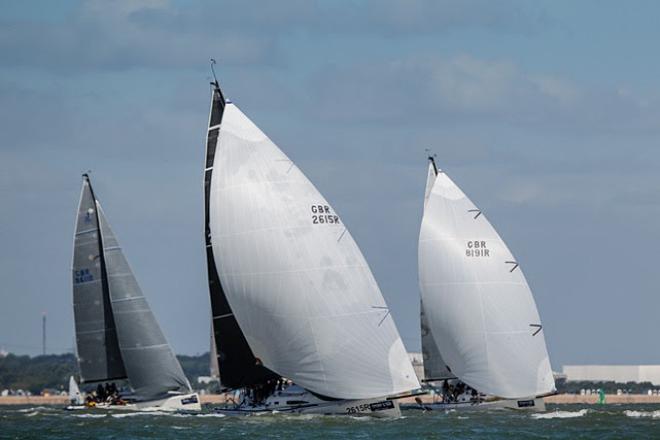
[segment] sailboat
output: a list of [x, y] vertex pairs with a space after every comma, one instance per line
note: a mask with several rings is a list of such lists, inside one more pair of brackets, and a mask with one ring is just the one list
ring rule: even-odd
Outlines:
[[69, 399], [70, 404], [74, 406], [81, 406], [84, 404], [84, 400], [82, 394], [76, 381], [73, 375], [70, 376], [68, 393]]
[[77, 352], [81, 384], [87, 387], [119, 383], [124, 385], [131, 391], [117, 394], [111, 399], [93, 403], [97, 407], [129, 408], [133, 409], [156, 408], [163, 410], [201, 410], [198, 395], [192, 392], [190, 384], [162, 332], [141, 290], [95, 195], [88, 175], [84, 173], [75, 233], [72, 271], [73, 275], [73, 296]]
[[339, 215], [293, 162], [234, 104], [225, 98], [216, 79], [212, 83], [212, 95], [207, 137], [204, 185], [205, 195], [205, 232], [209, 287], [221, 385], [227, 390], [242, 390], [237, 405], [217, 410], [225, 414], [251, 414], [269, 412], [396, 416], [400, 414], [397, 398], [420, 386], [383, 296], [363, 256]]
[[[426, 384], [442, 382], [444, 390], [442, 401], [424, 406], [433, 410], [465, 407], [501, 407], [519, 409], [544, 410], [543, 397], [556, 391], [539, 314], [532, 293], [519, 264], [483, 213], [444, 172], [438, 169], [434, 157], [430, 157], [418, 251], [419, 279], [421, 294], [421, 330]], [[458, 387], [451, 399], [447, 392], [450, 387]]]

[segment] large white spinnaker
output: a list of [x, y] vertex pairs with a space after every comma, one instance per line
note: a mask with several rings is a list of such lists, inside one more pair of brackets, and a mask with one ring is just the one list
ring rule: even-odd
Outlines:
[[[404, 392], [420, 387], [414, 371], [383, 297], [363, 256], [337, 213], [298, 168], [264, 133], [233, 104], [227, 100], [219, 127], [218, 139], [211, 165], [213, 172], [210, 184], [210, 233], [214, 258], [221, 285], [236, 320], [256, 359], [270, 370], [317, 394], [340, 399], [366, 399]], [[222, 96], [216, 85], [213, 96]]]
[[539, 315], [530, 289], [519, 265], [503, 241], [482, 213], [444, 172], [438, 170], [431, 158], [419, 243], [419, 280], [427, 323], [444, 361], [454, 375], [481, 392], [505, 398], [518, 398], [544, 395], [554, 391], [555, 387]]

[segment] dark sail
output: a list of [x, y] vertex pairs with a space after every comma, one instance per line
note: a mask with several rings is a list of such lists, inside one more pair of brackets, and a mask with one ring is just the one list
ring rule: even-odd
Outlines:
[[85, 173], [78, 211], [74, 243], [74, 251], [72, 268], [73, 282], [73, 297], [77, 353], [81, 379], [83, 383], [126, 379], [126, 374], [119, 348], [114, 318], [111, 307], [107, 275], [97, 208], [93, 191], [88, 177]]
[[205, 236], [209, 289], [212, 312], [212, 319], [221, 384], [227, 388], [239, 388], [265, 382], [270, 379], [279, 378], [277, 374], [259, 364], [248, 344], [234, 316], [224, 292], [220, 281], [212, 248], [212, 240], [209, 223], [210, 217], [210, 193], [214, 160], [225, 104], [225, 100], [217, 82], [214, 81], [207, 139], [204, 184], [205, 210]]

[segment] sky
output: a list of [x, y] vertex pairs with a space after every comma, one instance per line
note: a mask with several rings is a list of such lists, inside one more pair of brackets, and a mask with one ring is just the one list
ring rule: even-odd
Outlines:
[[553, 368], [581, 363], [660, 364], [657, 347], [660, 271], [656, 268], [660, 249], [660, 60], [657, 56], [659, 2], [466, 0], [298, 1], [171, 1], [159, 0], [30, 2], [3, 0], [0, 15], [0, 348], [30, 356], [41, 352], [41, 315], [47, 312], [47, 349], [53, 353], [71, 351], [74, 342], [71, 280], [72, 237], [82, 173], [90, 169], [97, 196], [170, 343], [177, 353], [194, 354], [209, 350], [209, 306], [203, 239], [202, 173], [209, 102], [209, 58], [213, 57], [223, 90], [298, 165], [340, 214], [371, 266], [408, 350], [420, 350], [417, 245], [426, 175], [426, 148], [436, 154], [438, 163], [488, 216], [521, 264], [538, 304]]

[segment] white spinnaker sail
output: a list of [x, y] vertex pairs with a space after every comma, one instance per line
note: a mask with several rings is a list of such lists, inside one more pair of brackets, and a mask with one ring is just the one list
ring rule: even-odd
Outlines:
[[334, 398], [357, 399], [385, 396], [418, 388], [419, 384], [403, 344], [380, 291], [365, 260], [350, 234], [329, 204], [305, 176], [280, 149], [233, 104], [226, 103], [213, 164], [211, 190], [210, 227], [216, 264], [222, 285], [233, 312], [254, 354], [266, 367], [316, 393]]
[[74, 377], [75, 376], [70, 376], [68, 393], [69, 397], [69, 401], [73, 404], [80, 405], [84, 403], [84, 400], [81, 393], [78, 385]]
[[439, 171], [427, 195], [419, 240], [419, 274], [421, 293], [429, 326], [443, 359], [457, 377], [481, 392], [505, 398], [531, 397], [553, 392], [555, 387], [539, 315], [531, 291], [521, 270], [508, 248], [486, 218], [446, 174]]

